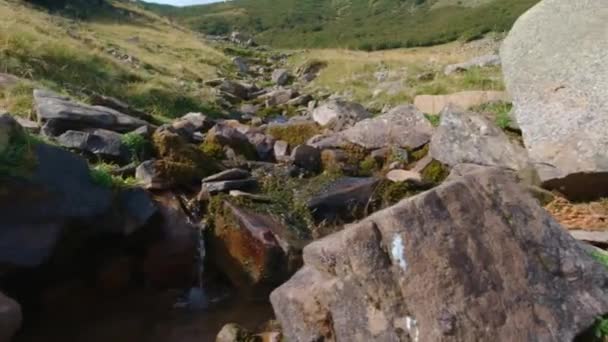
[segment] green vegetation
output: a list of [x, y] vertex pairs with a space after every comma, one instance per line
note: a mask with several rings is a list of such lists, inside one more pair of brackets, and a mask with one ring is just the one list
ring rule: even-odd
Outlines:
[[103, 187], [115, 189], [119, 189], [130, 188], [135, 187], [139, 185], [138, 181], [133, 177], [124, 178], [120, 176], [114, 175], [111, 172], [117, 168], [115, 165], [103, 163], [94, 165], [90, 170], [90, 173], [93, 183]]
[[437, 127], [439, 126], [441, 117], [439, 115], [425, 114], [425, 118], [430, 122], [433, 127]]
[[0, 27], [0, 72], [13, 74], [26, 80], [7, 90], [0, 90], [0, 105], [10, 111], [23, 116], [31, 116], [31, 88], [44, 87], [70, 95], [86, 102], [94, 92], [115, 97], [156, 116], [175, 117], [191, 111], [215, 113], [215, 107], [209, 104], [212, 94], [201, 86], [200, 80], [216, 77], [217, 68], [228, 60], [222, 53], [207, 46], [192, 32], [175, 27], [162, 18], [125, 1], [110, 1], [85, 20], [76, 21], [46, 12], [19, 1], [1, 1], [0, 6], [0, 17], [4, 18]]
[[311, 138], [321, 132], [321, 128], [317, 124], [308, 122], [304, 123], [284, 124], [270, 125], [267, 130], [267, 133], [276, 139], [288, 142], [291, 147], [295, 147], [304, 143]]
[[608, 268], [608, 254], [607, 252], [603, 252], [595, 251], [592, 253], [592, 257], [603, 265], [607, 268]]
[[438, 161], [434, 160], [421, 172], [423, 180], [437, 184], [441, 183], [449, 174], [449, 169]]
[[152, 145], [145, 137], [140, 134], [133, 132], [124, 134], [121, 138], [122, 142], [127, 148], [131, 154], [134, 161], [143, 161], [148, 154], [152, 152]]
[[473, 108], [472, 110], [477, 112], [486, 113], [490, 113], [493, 115], [495, 122], [497, 126], [504, 130], [509, 128], [512, 124], [512, 120], [510, 114], [512, 107], [511, 103], [502, 102], [493, 103], [487, 104]]
[[255, 35], [259, 42], [279, 47], [337, 47], [361, 49], [369, 51], [439, 44], [459, 39], [469, 41], [491, 31], [500, 32], [508, 30], [519, 15], [535, 4], [539, 0], [503, 0], [471, 1], [467, 0], [447, 2], [443, 0], [360, 0], [338, 1], [312, 0], [237, 0], [229, 2], [182, 8], [164, 6], [144, 5], [148, 8], [166, 15], [194, 29], [210, 34], [226, 34], [233, 30], [245, 31]]
[[[26, 177], [33, 169], [36, 165], [36, 159], [33, 148], [42, 141], [37, 137], [23, 132], [19, 132], [8, 137], [0, 137], [0, 178], [13, 177]], [[2, 140], [6, 138], [6, 142]]]

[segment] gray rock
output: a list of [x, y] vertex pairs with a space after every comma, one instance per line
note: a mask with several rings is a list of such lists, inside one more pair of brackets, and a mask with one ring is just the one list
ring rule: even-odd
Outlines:
[[20, 328], [22, 323], [23, 317], [21, 306], [15, 301], [11, 298], [6, 296], [0, 292], [0, 341], [4, 341], [8, 342], [12, 340], [14, 336]]
[[362, 218], [366, 214], [365, 210], [380, 180], [372, 177], [366, 178], [344, 177], [330, 184], [321, 192], [312, 196], [307, 204], [316, 222], [337, 223], [351, 222], [356, 219]]
[[249, 142], [254, 148], [256, 152], [259, 159], [265, 161], [274, 161], [274, 148], [275, 140], [273, 137], [257, 132], [251, 132], [246, 134]]
[[290, 156], [289, 153], [289, 144], [285, 141], [281, 140], [277, 140], [274, 145], [274, 154], [277, 161], [284, 161], [288, 160]]
[[38, 123], [28, 119], [19, 116], [15, 116], [14, 118], [19, 124], [22, 127], [27, 131], [34, 134], [38, 134], [40, 131], [40, 126]]
[[304, 94], [290, 100], [286, 103], [287, 105], [294, 106], [307, 106], [309, 102], [313, 100], [313, 96], [306, 94]]
[[221, 92], [229, 95], [233, 97], [237, 100], [245, 100], [249, 99], [250, 93], [255, 91], [253, 87], [240, 82], [232, 81], [228, 80], [224, 80], [219, 86], [218, 88]]
[[137, 231], [141, 227], [148, 223], [158, 212], [158, 208], [148, 192], [140, 188], [132, 188], [120, 192], [117, 197], [117, 201], [124, 210], [122, 214], [125, 218], [126, 223], [119, 232], [125, 235], [129, 235]]
[[356, 103], [339, 100], [331, 100], [314, 109], [312, 116], [315, 122], [322, 126], [329, 127], [337, 131], [353, 126], [358, 122], [364, 119], [371, 117], [371, 114], [361, 105]]
[[477, 113], [461, 111], [448, 106], [441, 114], [441, 122], [432, 138], [429, 152], [431, 157], [450, 166], [466, 163], [509, 168], [515, 170], [520, 170], [528, 167], [528, 161], [525, 149], [510, 142], [505, 133], [492, 122]]
[[91, 97], [91, 104], [97, 106], [101, 106], [113, 109], [122, 113], [150, 122], [154, 120], [153, 116], [147, 113], [141, 111], [130, 106], [126, 103], [115, 98], [98, 94], [96, 94]]
[[249, 171], [237, 168], [232, 168], [210, 176], [203, 179], [202, 182], [214, 182], [219, 181], [234, 180], [245, 179], [251, 177], [251, 173]]
[[88, 128], [100, 128], [118, 132], [125, 133], [148, 124], [145, 121], [135, 118], [112, 109], [100, 106], [91, 106], [70, 101], [69, 99], [51, 92], [38, 89], [34, 91], [34, 102], [39, 122], [53, 121], [52, 130], [47, 130], [46, 132], [55, 136], [59, 135], [68, 130], [80, 130]]
[[406, 170], [399, 169], [395, 169], [388, 172], [386, 176], [387, 179], [393, 182], [422, 182], [422, 176], [418, 172]]
[[496, 55], [485, 55], [477, 57], [465, 62], [446, 66], [444, 70], [444, 75], [450, 75], [456, 72], [460, 72], [468, 70], [475, 67], [481, 67], [496, 66], [501, 64], [500, 56]]
[[319, 172], [321, 168], [321, 151], [314, 147], [306, 145], [299, 145], [292, 150], [291, 157], [293, 161], [294, 165], [313, 172]]
[[316, 60], [308, 60], [298, 68], [296, 73], [300, 80], [304, 82], [311, 82], [319, 75], [320, 71], [326, 67], [327, 63], [322, 61]]
[[364, 147], [367, 149], [377, 149], [391, 146], [412, 149], [416, 149], [428, 143], [434, 130], [429, 121], [425, 118], [424, 114], [411, 105], [403, 105], [395, 108], [385, 114], [358, 122], [352, 127], [346, 130], [341, 133], [343, 138], [350, 142]]
[[287, 340], [296, 342], [328, 340], [344, 341], [570, 341], [593, 324], [594, 320], [608, 311], [608, 271], [600, 264], [594, 261], [585, 249], [575, 240], [508, 175], [493, 169], [466, 176], [405, 200], [321, 240], [315, 241], [304, 249], [304, 267], [293, 277], [271, 294], [270, 299]]
[[196, 132], [205, 133], [212, 128], [215, 123], [212, 119], [201, 113], [189, 113], [174, 121], [170, 126], [178, 132], [181, 135], [188, 138], [191, 141], [193, 136]]
[[286, 85], [288, 81], [290, 76], [288, 70], [284, 69], [277, 69], [275, 70], [274, 70], [271, 76], [271, 80], [277, 85], [282, 86]]
[[236, 180], [226, 180], [222, 181], [202, 182], [202, 191], [211, 194], [215, 194], [223, 192], [228, 192], [232, 190], [248, 190], [255, 189], [259, 183], [254, 179], [238, 179]]
[[519, 18], [502, 45], [501, 55], [507, 88], [513, 97], [515, 113], [523, 134], [524, 142], [535, 165], [541, 180], [546, 188], [558, 190], [574, 200], [608, 196], [608, 100], [608, 33], [606, 29], [608, 13], [605, 1], [599, 0], [570, 1], [566, 0], [543, 0]]
[[165, 179], [161, 176], [158, 168], [159, 162], [154, 160], [150, 160], [142, 163], [136, 168], [135, 177], [140, 183], [143, 188], [150, 190], [160, 190], [169, 189], [173, 184], [169, 181]]
[[260, 97], [260, 98], [265, 100], [266, 106], [269, 107], [286, 104], [290, 100], [298, 95], [296, 91], [292, 89], [287, 89], [282, 88], [271, 91]]
[[228, 324], [224, 325], [216, 337], [215, 342], [237, 342], [254, 341], [254, 335], [250, 332], [241, 326], [233, 323]]
[[57, 142], [64, 147], [90, 153], [105, 159], [120, 161], [125, 161], [129, 160], [129, 152], [123, 144], [121, 135], [111, 131], [99, 129], [89, 132], [72, 131], [72, 130], [67, 131], [57, 138]]

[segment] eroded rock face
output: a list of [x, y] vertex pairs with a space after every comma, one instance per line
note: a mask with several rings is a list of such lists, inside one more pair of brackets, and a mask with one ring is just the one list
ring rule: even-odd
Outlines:
[[592, 324], [597, 316], [608, 312], [608, 271], [598, 263], [507, 174], [493, 168], [468, 175], [401, 202], [337, 233], [308, 245], [304, 251], [305, 266], [290, 280], [271, 294], [272, 305], [289, 341], [489, 341], [569, 341]]
[[608, 12], [605, 1], [599, 0], [570, 1], [564, 0], [544, 0], [520, 17], [502, 45], [501, 55], [507, 88], [513, 97], [515, 113], [523, 134], [524, 141], [531, 157], [534, 161], [540, 177], [546, 187], [557, 189], [572, 199], [580, 199], [607, 195], [608, 183], [608, 76], [608, 35], [606, 31]]
[[67, 98], [49, 91], [41, 90], [34, 90], [34, 102], [39, 122], [46, 122], [48, 126], [44, 133], [55, 136], [59, 135], [68, 130], [79, 130], [87, 128], [100, 128], [123, 133], [129, 132], [147, 124], [145, 121], [130, 116], [109, 108], [100, 106], [91, 106], [71, 101]]
[[221, 212], [216, 214], [210, 242], [212, 259], [221, 271], [227, 275], [233, 284], [249, 295], [254, 297], [267, 295], [273, 287], [279, 284], [292, 274], [301, 264], [301, 247], [295, 239], [290, 237], [287, 228], [270, 217], [265, 215], [259, 214], [247, 209], [240, 208], [228, 202], [223, 202]]
[[370, 119], [366, 119], [355, 124], [355, 126], [342, 132], [341, 135], [344, 139], [350, 142], [364, 147], [367, 149], [376, 149], [391, 146], [415, 149], [429, 142], [431, 136], [433, 132], [433, 127], [420, 111], [411, 105], [403, 105], [394, 108], [387, 113]]
[[0, 341], [4, 341], [9, 342], [13, 337], [20, 327], [22, 322], [22, 313], [20, 305], [12, 299], [6, 296], [0, 292]]
[[524, 169], [528, 164], [527, 154], [524, 148], [513, 143], [509, 139], [497, 126], [486, 118], [476, 113], [458, 110], [452, 107], [448, 107], [442, 112], [440, 125], [431, 140], [430, 149], [430, 156], [443, 163], [452, 166], [464, 163], [503, 167], [518, 170]]

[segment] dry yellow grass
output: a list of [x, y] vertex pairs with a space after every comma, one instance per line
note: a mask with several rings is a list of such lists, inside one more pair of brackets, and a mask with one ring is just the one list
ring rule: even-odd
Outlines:
[[569, 229], [578, 229], [594, 231], [600, 230], [603, 231], [608, 231], [608, 199], [586, 203], [573, 203], [562, 197], [555, 197], [557, 198], [545, 207], [563, 226]]

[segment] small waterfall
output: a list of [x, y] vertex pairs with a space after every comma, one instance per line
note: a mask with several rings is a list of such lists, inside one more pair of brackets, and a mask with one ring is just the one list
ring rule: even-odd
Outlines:
[[196, 265], [197, 279], [197, 286], [190, 288], [187, 294], [187, 308], [193, 310], [201, 310], [206, 309], [209, 305], [209, 300], [205, 291], [203, 282], [204, 266], [205, 257], [206, 253], [205, 248], [204, 237], [205, 225], [202, 223], [198, 225], [193, 225], [196, 227], [197, 255]]

